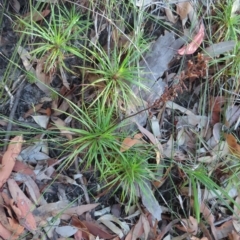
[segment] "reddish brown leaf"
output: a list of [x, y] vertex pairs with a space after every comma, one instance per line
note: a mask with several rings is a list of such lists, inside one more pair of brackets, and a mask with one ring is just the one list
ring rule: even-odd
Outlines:
[[43, 103], [39, 104], [37, 104], [32, 108], [27, 111], [24, 115], [24, 118], [26, 118], [33, 114], [34, 113], [39, 111], [43, 105]]
[[4, 154], [2, 160], [2, 166], [0, 169], [0, 187], [2, 187], [9, 177], [12, 171], [15, 164], [16, 158], [19, 154], [21, 151], [22, 144], [23, 140], [22, 136], [17, 136], [13, 138], [8, 146], [8, 148], [6, 152]]
[[137, 134], [133, 137], [135, 138], [127, 137], [123, 140], [120, 150], [122, 152], [123, 152], [127, 150], [133, 146], [137, 144], [143, 144], [143, 140], [142, 142], [141, 139], [143, 135], [141, 134]]
[[24, 227], [19, 224], [14, 218], [10, 218], [9, 216], [8, 220], [11, 227], [11, 232], [15, 233], [13, 234], [18, 236], [21, 235], [23, 233], [24, 229]]
[[81, 219], [79, 219], [75, 216], [73, 216], [72, 219], [71, 224], [79, 229], [79, 231], [74, 235], [75, 239], [77, 239], [81, 240], [81, 237], [85, 239], [89, 239], [89, 234], [90, 234], [87, 228], [84, 223], [79, 220]]
[[13, 209], [16, 214], [17, 214], [20, 224], [30, 231], [34, 231], [37, 229], [35, 220], [30, 210], [30, 207], [25, 200], [18, 197], [18, 199], [16, 203], [17, 205], [18, 206], [13, 208]]
[[16, 172], [20, 173], [33, 177], [35, 179], [36, 176], [34, 172], [30, 166], [29, 166], [23, 162], [22, 162], [18, 160], [17, 159], [13, 168], [13, 171]]
[[218, 96], [216, 97], [211, 97], [209, 101], [210, 109], [213, 111], [217, 112], [221, 112], [221, 109], [225, 101], [225, 100], [224, 96]]
[[100, 238], [107, 239], [112, 239], [114, 236], [110, 234], [101, 228], [100, 225], [97, 224], [92, 222], [82, 221], [84, 225], [88, 228], [89, 232], [95, 236], [99, 236]]
[[198, 49], [202, 42], [204, 38], [204, 25], [202, 22], [199, 29], [199, 31], [194, 37], [192, 41], [192, 42], [187, 45], [183, 47], [178, 50], [178, 54], [183, 55], [192, 54]]
[[228, 144], [229, 149], [231, 153], [239, 157], [240, 157], [240, 144], [238, 144], [237, 139], [231, 134], [229, 134], [225, 133], [225, 137]]
[[3, 206], [5, 205], [4, 202], [2, 195], [0, 193], [0, 221], [3, 226], [10, 231], [11, 229], [10, 225], [9, 224], [8, 217], [7, 219], [6, 213]]
[[23, 199], [29, 207], [30, 208], [34, 206], [34, 205], [28, 197], [27, 199], [27, 197], [19, 187], [15, 180], [13, 179], [8, 179], [7, 184], [8, 182], [8, 187], [11, 195], [15, 203], [20, 199]]
[[13, 236], [13, 234], [8, 230], [0, 223], [0, 236], [4, 239], [18, 239], [18, 236]]

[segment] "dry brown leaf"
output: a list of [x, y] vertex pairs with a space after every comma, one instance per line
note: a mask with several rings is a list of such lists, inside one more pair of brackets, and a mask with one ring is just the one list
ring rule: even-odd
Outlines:
[[[2, 191], [1, 195], [3, 199], [5, 204], [3, 205], [6, 207], [10, 206], [10, 202], [11, 198], [7, 193], [3, 192]], [[10, 216], [12, 217], [11, 213], [8, 211], [8, 208], [7, 210]]]
[[[20, 211], [20, 214], [18, 215], [19, 223], [27, 229], [32, 232], [36, 231], [37, 229], [36, 222], [33, 216], [33, 215], [30, 210], [30, 205], [28, 205], [26, 201], [18, 196], [17, 203], [16, 201], [17, 206]], [[16, 215], [18, 211], [15, 211]]]
[[141, 144], [145, 143], [141, 140], [140, 139], [144, 136], [141, 134], [136, 134], [133, 138], [129, 137], [126, 137], [123, 141], [121, 146], [120, 151], [123, 152], [127, 150], [133, 146], [137, 144]]
[[[27, 188], [27, 192], [28, 194], [31, 198], [33, 202], [37, 205], [39, 205], [41, 202], [42, 197], [39, 190], [38, 186], [34, 180], [33, 182], [33, 180], [30, 176], [26, 175], [25, 177], [24, 175], [25, 179], [24, 183], [26, 184]], [[46, 203], [45, 201], [44, 203]]]
[[45, 73], [44, 70], [45, 63], [46, 57], [43, 57], [37, 61], [36, 71], [36, 75], [38, 79], [40, 82], [37, 84], [41, 84], [43, 89], [48, 89], [49, 92], [49, 88], [46, 86], [49, 86], [52, 80], [52, 76], [51, 78], [50, 74]]
[[183, 20], [187, 18], [188, 14], [192, 11], [193, 11], [193, 8], [191, 3], [187, 1], [183, 1], [185, 2], [181, 2], [177, 4], [176, 5], [177, 9], [176, 10], [177, 14], [179, 15], [181, 20]]
[[223, 96], [212, 97], [214, 96], [210, 97], [209, 104], [209, 108], [210, 106], [211, 111], [220, 112], [221, 112], [222, 108], [223, 105], [225, 101], [225, 97]]
[[69, 207], [69, 203], [66, 201], [60, 201], [53, 203], [49, 203], [45, 205], [39, 207], [34, 210], [33, 212], [36, 222], [40, 222], [45, 220], [49, 217], [52, 217], [54, 211], [58, 211], [60, 212]]
[[222, 224], [221, 226], [217, 227], [216, 227], [218, 239], [222, 239], [227, 238], [230, 233], [234, 230], [234, 223], [233, 225], [234, 220], [230, 219], [230, 220]]
[[137, 125], [139, 129], [142, 133], [143, 134], [147, 136], [152, 143], [156, 146], [160, 153], [161, 154], [163, 153], [163, 149], [162, 146], [156, 137], [150, 132], [146, 129], [141, 126], [138, 122], [135, 122]]
[[61, 134], [62, 135], [69, 139], [70, 140], [72, 140], [72, 133], [70, 131], [66, 130], [66, 123], [64, 121], [57, 117], [52, 116], [51, 119], [55, 124], [58, 129], [60, 130]]
[[179, 222], [179, 221], [180, 220], [176, 219], [172, 221], [165, 227], [164, 227], [163, 231], [157, 236], [156, 240], [160, 240], [163, 239], [163, 238], [175, 224]]
[[103, 227], [102, 227], [98, 224], [93, 222], [83, 221], [82, 222], [87, 228], [90, 233], [95, 236], [99, 236], [100, 238], [107, 239], [111, 239], [115, 236], [113, 235], [112, 235], [104, 230]]
[[224, 104], [225, 100], [224, 96], [219, 96], [215, 97], [211, 97], [209, 101], [209, 106], [212, 112], [211, 116], [212, 120], [211, 118], [211, 123], [214, 124], [220, 122], [221, 115], [220, 113], [222, 109], [222, 105]]
[[238, 144], [238, 142], [236, 138], [231, 134], [228, 134], [226, 133], [224, 134], [229, 148], [230, 152], [238, 157], [240, 157], [240, 144]]
[[11, 229], [11, 227], [9, 223], [8, 219], [6, 215], [6, 213], [3, 206], [5, 205], [4, 201], [3, 200], [2, 195], [0, 195], [0, 222], [4, 227], [10, 231]]
[[8, 217], [8, 220], [11, 227], [11, 232], [15, 234], [14, 235], [18, 236], [22, 234], [24, 230], [24, 227], [22, 226], [13, 218]]
[[88, 204], [75, 207], [69, 208], [64, 210], [60, 210], [54, 211], [54, 213], [58, 214], [62, 213], [60, 214], [70, 215], [68, 216], [76, 215], [80, 216], [81, 215], [85, 212], [87, 212], [93, 209], [99, 205], [98, 203], [96, 204]]
[[[133, 231], [130, 231], [126, 238], [127, 239], [136, 240], [141, 237], [144, 231], [143, 226], [141, 219], [140, 218], [133, 228]], [[132, 236], [131, 237], [131, 238], [128, 237]]]
[[4, 239], [18, 239], [18, 236], [13, 236], [13, 234], [8, 230], [0, 223], [0, 236]]
[[200, 206], [200, 211], [202, 214], [206, 222], [210, 225], [212, 233], [215, 239], [218, 239], [217, 235], [217, 231], [215, 225], [214, 227], [214, 222], [215, 218], [211, 211], [203, 201]]
[[76, 240], [89, 239], [85, 237], [84, 239], [83, 235], [83, 231], [82, 230], [78, 230], [74, 235], [74, 239]]
[[[66, 112], [69, 107], [68, 100], [67, 102], [64, 98], [60, 106], [58, 108], [58, 104], [53, 101], [53, 103], [51, 104], [56, 104], [54, 105], [56, 106], [52, 105], [52, 109], [54, 110], [54, 113], [51, 115], [56, 116], [58, 116], [62, 114], [64, 113], [62, 112]], [[69, 101], [70, 100], [72, 99], [72, 95], [70, 95], [66, 97]]]
[[193, 234], [194, 235], [196, 235], [198, 231], [198, 223], [196, 219], [194, 217], [190, 216], [189, 215], [189, 219], [183, 219], [181, 220], [182, 226], [178, 226], [176, 227], [182, 231]]
[[8, 146], [7, 150], [4, 154], [2, 160], [2, 166], [0, 169], [0, 187], [2, 187], [9, 177], [12, 171], [16, 161], [16, 157], [18, 156], [21, 151], [22, 144], [23, 140], [22, 136], [15, 136], [10, 142]]
[[185, 46], [184, 46], [178, 50], [178, 54], [183, 55], [193, 54], [199, 47], [201, 44], [204, 38], [204, 29], [205, 31], [204, 25], [202, 22], [199, 29], [199, 31], [194, 37], [192, 41], [192, 42]]
[[170, 22], [175, 23], [177, 21], [177, 17], [175, 16], [174, 15], [172, 11], [169, 7], [166, 7], [165, 9], [165, 13], [167, 17], [167, 18]]
[[89, 238], [89, 234], [90, 234], [87, 227], [86, 226], [81, 220], [80, 222], [80, 219], [75, 216], [74, 215], [71, 219], [71, 224], [79, 229], [79, 231], [74, 235], [75, 239], [77, 239], [81, 240], [81, 238], [87, 239]]
[[51, 116], [52, 112], [51, 108], [47, 107], [49, 108], [43, 109], [41, 109], [37, 112], [44, 114], [48, 115], [46, 116]]
[[8, 179], [7, 184], [8, 184], [8, 188], [13, 200], [14, 200], [15, 204], [19, 199], [23, 199], [30, 208], [35, 207], [34, 205], [28, 197], [27, 199], [27, 197], [20, 188], [14, 179]]
[[240, 240], [240, 236], [239, 233], [235, 232], [237, 231], [232, 230], [231, 234], [230, 232], [228, 236], [229, 238], [227, 239], [232, 240]]
[[59, 68], [62, 80], [63, 85], [69, 90], [70, 90], [70, 86], [67, 80], [67, 77], [62, 65], [60, 65]]
[[36, 104], [33, 108], [29, 109], [24, 115], [24, 118], [26, 118], [33, 114], [34, 113], [38, 112], [38, 110], [40, 110], [43, 105], [43, 103], [39, 103], [41, 104]]
[[32, 168], [25, 163], [22, 162], [18, 160], [17, 159], [13, 168], [13, 171], [16, 172], [31, 176], [32, 177], [35, 179], [36, 175]]
[[121, 238], [125, 236], [130, 230], [128, 225], [125, 221], [121, 221], [117, 218], [114, 216], [110, 214], [106, 214], [97, 219], [99, 220], [98, 221], [105, 225], [108, 228], [113, 232], [119, 236]]

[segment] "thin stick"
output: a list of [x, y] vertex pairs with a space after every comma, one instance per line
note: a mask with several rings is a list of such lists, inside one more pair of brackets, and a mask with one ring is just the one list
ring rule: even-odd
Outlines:
[[5, 138], [4, 149], [3, 147], [4, 152], [6, 151], [10, 137], [10, 133], [12, 129], [13, 119], [18, 105], [21, 94], [21, 93], [23, 89], [26, 84], [25, 79], [23, 79], [23, 81], [20, 85], [18, 90], [17, 90], [14, 103], [9, 116], [7, 128]]
[[75, 162], [75, 169], [78, 174], [80, 174], [81, 177], [79, 178], [81, 183], [82, 188], [84, 193], [85, 199], [88, 204], [90, 204], [90, 200], [86, 186], [83, 179], [82, 175], [79, 170], [79, 164], [78, 166], [77, 155], [75, 158], [74, 164]]

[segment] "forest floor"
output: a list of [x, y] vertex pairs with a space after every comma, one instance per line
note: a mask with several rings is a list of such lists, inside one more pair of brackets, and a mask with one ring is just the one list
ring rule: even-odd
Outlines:
[[186, 239], [240, 239], [240, 197], [239, 193], [240, 161], [240, 92], [240, 44], [239, 40], [240, 4], [239, 0], [165, 1], [141, 0], [79, 0], [75, 1], [61, 0], [9, 0], [0, 0], [0, 142], [1, 152], [0, 183], [0, 235], [2, 239], [115, 239], [175, 240]]

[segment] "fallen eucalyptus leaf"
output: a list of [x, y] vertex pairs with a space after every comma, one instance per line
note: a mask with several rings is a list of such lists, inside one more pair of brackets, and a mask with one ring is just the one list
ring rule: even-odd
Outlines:
[[217, 43], [216, 43], [204, 49], [203, 48], [203, 52], [204, 56], [207, 56], [213, 58], [222, 54], [226, 52], [232, 51], [236, 45], [236, 42], [233, 40], [229, 41], [228, 41]]

